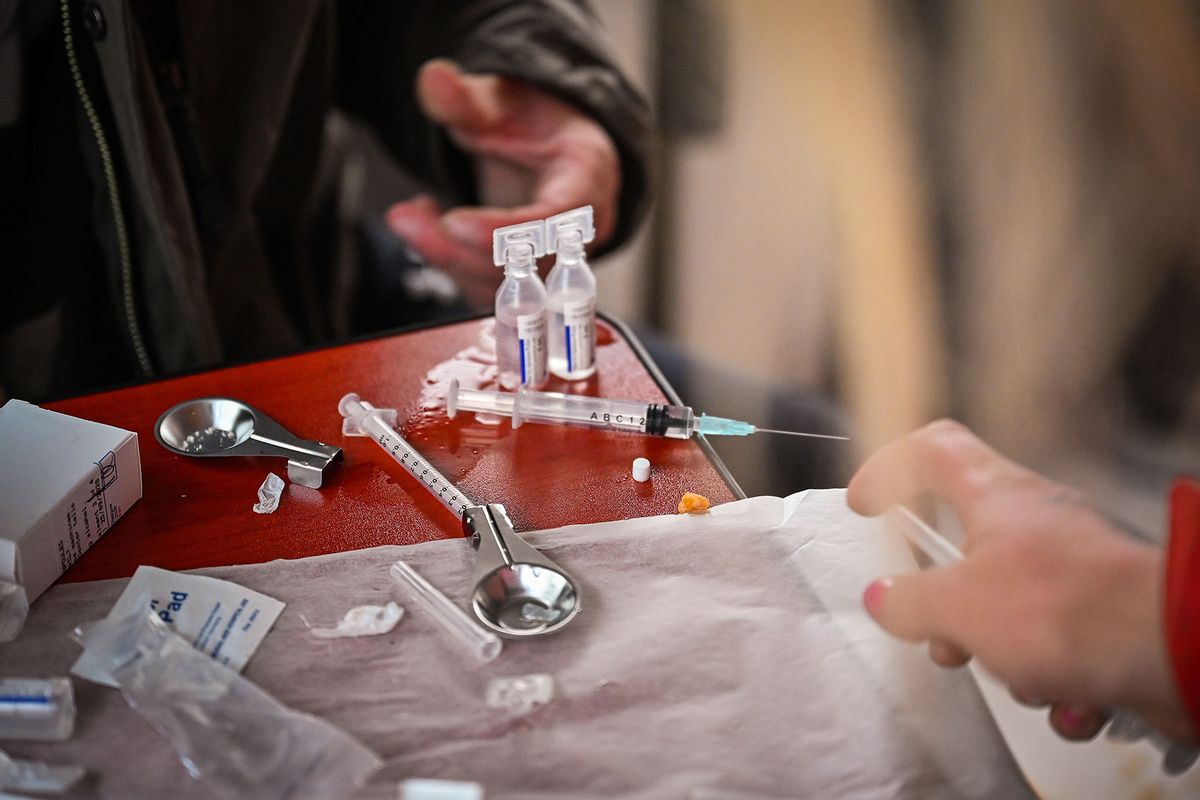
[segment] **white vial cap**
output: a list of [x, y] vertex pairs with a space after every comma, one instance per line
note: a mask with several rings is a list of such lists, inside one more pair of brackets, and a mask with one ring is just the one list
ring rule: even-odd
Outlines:
[[569, 230], [577, 230], [580, 235], [580, 245], [592, 242], [595, 237], [595, 231], [593, 219], [593, 208], [590, 204], [549, 217], [545, 221], [546, 230], [545, 237], [546, 253], [558, 253], [561, 234]]
[[509, 261], [510, 251], [518, 251], [525, 247], [530, 257], [538, 257], [546, 255], [546, 231], [544, 219], [527, 222], [498, 228], [493, 231], [493, 260], [496, 267], [503, 267]]
[[644, 458], [636, 458], [632, 464], [632, 476], [635, 481], [640, 482], [644, 482], [648, 480], [650, 476], [650, 463], [648, 459]]

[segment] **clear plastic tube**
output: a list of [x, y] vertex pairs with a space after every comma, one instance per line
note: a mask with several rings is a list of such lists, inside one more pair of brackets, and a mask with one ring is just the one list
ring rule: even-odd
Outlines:
[[392, 582], [401, 587], [426, 610], [457, 640], [466, 647], [482, 662], [487, 663], [498, 657], [502, 649], [502, 642], [496, 635], [480, 627], [466, 613], [403, 561], [395, 561], [389, 570]]
[[76, 714], [72, 684], [67, 677], [45, 678], [6, 678], [0, 681], [0, 739], [16, 739], [50, 741], [63, 741], [70, 737], [74, 729]]
[[26, 593], [23, 587], [11, 581], [0, 579], [0, 643], [14, 640], [22, 629], [29, 610], [29, 605]]

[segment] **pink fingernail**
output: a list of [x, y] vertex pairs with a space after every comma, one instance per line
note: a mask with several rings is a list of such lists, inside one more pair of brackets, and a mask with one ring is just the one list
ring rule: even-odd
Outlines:
[[891, 587], [892, 583], [891, 579], [887, 578], [881, 578], [871, 583], [864, 592], [863, 599], [864, 605], [868, 611], [874, 614], [881, 610], [887, 590]]
[[1059, 713], [1059, 721], [1071, 729], [1079, 729], [1083, 723], [1082, 715], [1073, 709], [1069, 708], [1062, 708]]

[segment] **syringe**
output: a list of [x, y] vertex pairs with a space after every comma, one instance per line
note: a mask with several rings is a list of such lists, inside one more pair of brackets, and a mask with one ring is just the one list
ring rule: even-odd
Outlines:
[[341, 398], [337, 407], [344, 418], [342, 432], [348, 436], [369, 436], [395, 460], [404, 467], [419, 481], [448, 509], [457, 517], [461, 519], [464, 509], [476, 505], [399, 435], [394, 428], [396, 417], [396, 409], [377, 409], [352, 392]]
[[514, 429], [520, 427], [525, 421], [599, 428], [683, 439], [689, 438], [694, 434], [744, 436], [759, 432], [847, 441], [848, 437], [824, 434], [795, 432], [760, 428], [742, 421], [694, 413], [692, 408], [685, 406], [610, 399], [536, 391], [523, 387], [515, 392], [504, 392], [461, 388], [456, 380], [451, 380], [447, 398], [447, 415], [453, 419], [460, 410], [511, 417], [511, 424]]

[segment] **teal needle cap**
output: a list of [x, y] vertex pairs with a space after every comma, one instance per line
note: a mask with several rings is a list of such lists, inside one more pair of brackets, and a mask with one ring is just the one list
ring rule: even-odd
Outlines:
[[754, 425], [746, 422], [701, 414], [699, 419], [698, 432], [707, 435], [720, 435], [745, 436], [755, 433], [756, 429]]

